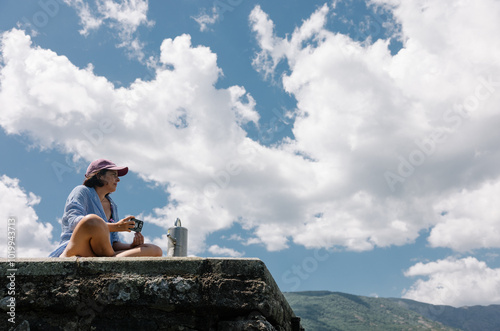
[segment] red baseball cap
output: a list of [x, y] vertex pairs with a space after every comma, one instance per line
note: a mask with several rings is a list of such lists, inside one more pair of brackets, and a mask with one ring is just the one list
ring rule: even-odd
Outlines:
[[89, 166], [85, 175], [86, 178], [88, 178], [95, 173], [99, 171], [104, 169], [111, 170], [115, 170], [118, 172], [118, 176], [123, 176], [127, 174], [128, 172], [128, 167], [120, 167], [108, 160], [104, 159], [100, 159], [93, 161]]

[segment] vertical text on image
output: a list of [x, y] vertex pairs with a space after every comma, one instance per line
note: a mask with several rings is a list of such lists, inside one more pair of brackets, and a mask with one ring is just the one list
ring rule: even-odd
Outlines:
[[7, 315], [9, 316], [8, 321], [11, 323], [15, 324], [16, 298], [15, 300], [16, 290], [16, 255], [16, 221], [17, 221], [16, 217], [8, 217], [7, 228], [7, 242], [8, 260], [7, 279], [8, 279], [7, 290], [8, 297], [7, 304]]

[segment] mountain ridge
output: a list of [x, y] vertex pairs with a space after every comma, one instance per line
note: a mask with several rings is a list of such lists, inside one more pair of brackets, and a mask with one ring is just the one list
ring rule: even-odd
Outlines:
[[300, 317], [305, 330], [323, 331], [352, 330], [378, 330], [382, 331], [419, 330], [454, 331], [458, 330], [471, 331], [479, 331], [500, 330], [500, 305], [455, 307], [444, 305], [434, 305], [413, 300], [398, 298], [378, 298], [354, 295], [342, 292], [320, 291], [303, 291], [299, 292], [283, 292], [285, 296], [296, 315]]

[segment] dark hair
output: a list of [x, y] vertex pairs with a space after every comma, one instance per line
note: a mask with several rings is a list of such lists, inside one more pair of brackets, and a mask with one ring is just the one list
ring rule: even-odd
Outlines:
[[94, 187], [101, 187], [105, 185], [105, 182], [98, 177], [100, 177], [105, 176], [106, 172], [110, 170], [107, 169], [103, 169], [94, 174], [90, 177], [85, 179], [83, 183], [83, 185], [84, 185], [91, 188]]

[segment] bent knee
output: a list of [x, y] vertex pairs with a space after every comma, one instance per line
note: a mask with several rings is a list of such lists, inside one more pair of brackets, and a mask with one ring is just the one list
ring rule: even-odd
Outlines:
[[162, 250], [159, 246], [152, 244], [146, 244], [147, 246], [149, 255], [155, 257], [161, 257], [163, 254]]
[[102, 218], [97, 215], [93, 214], [89, 214], [84, 217], [79, 221], [79, 225], [82, 226], [93, 229], [107, 229], [106, 223]]

